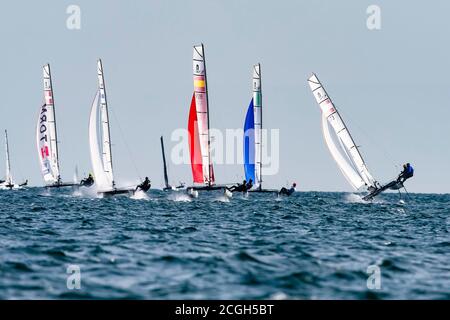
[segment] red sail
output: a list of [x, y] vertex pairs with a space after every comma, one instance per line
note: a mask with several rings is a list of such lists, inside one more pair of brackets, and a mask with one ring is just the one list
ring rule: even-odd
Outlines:
[[197, 123], [197, 117], [195, 97], [195, 92], [192, 98], [190, 109], [188, 125], [188, 131], [189, 137], [188, 137], [190, 149], [191, 164], [194, 183], [204, 183], [203, 170], [202, 161], [202, 157], [200, 147], [199, 135]]

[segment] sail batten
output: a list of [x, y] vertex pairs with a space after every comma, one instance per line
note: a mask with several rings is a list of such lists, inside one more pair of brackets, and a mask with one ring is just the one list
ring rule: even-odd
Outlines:
[[[346, 178], [355, 189], [358, 189], [365, 185], [367, 187], [376, 187], [377, 182], [369, 172], [360, 152], [348, 130], [348, 129], [336, 108], [320, 82], [314, 73], [308, 80], [310, 88], [314, 96], [322, 111], [322, 128], [324, 133], [324, 137], [331, 154]], [[346, 156], [344, 157], [337, 147], [329, 132], [328, 123], [332, 127], [339, 141], [341, 148]]]
[[209, 106], [207, 85], [206, 68], [204, 49], [203, 45], [193, 46], [193, 74], [194, 92], [190, 109], [188, 126], [191, 157], [191, 164], [194, 183], [202, 183], [210, 186], [215, 184], [214, 173], [211, 158], [210, 148], [209, 115]]

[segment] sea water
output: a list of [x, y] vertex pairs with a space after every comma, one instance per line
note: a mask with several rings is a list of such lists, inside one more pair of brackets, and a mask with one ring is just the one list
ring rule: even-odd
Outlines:
[[149, 194], [133, 197], [97, 198], [94, 194], [71, 190], [46, 190], [42, 188], [31, 188], [23, 190], [0, 191], [0, 299], [96, 299], [115, 298], [140, 299], [450, 299], [450, 195], [414, 194], [400, 198], [398, 194], [384, 194], [371, 203], [362, 202], [359, 196], [345, 193], [299, 192], [290, 197], [279, 197], [275, 194], [235, 195], [229, 199], [219, 192], [200, 192], [198, 199], [191, 198], [182, 192], [166, 192], [151, 190]]

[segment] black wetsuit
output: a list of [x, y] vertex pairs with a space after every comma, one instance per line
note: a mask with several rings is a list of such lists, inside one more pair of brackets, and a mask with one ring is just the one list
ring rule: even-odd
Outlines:
[[289, 196], [295, 192], [295, 188], [293, 187], [292, 187], [289, 189], [288, 189], [284, 187], [279, 191], [280, 196], [281, 195], [285, 195]]
[[151, 186], [151, 183], [149, 179], [147, 177], [141, 184], [136, 187], [136, 190], [140, 189], [145, 192], [149, 190]]

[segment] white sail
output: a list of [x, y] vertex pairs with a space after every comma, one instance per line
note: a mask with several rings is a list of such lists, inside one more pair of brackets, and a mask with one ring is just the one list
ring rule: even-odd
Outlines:
[[329, 150], [337, 164], [344, 176], [352, 187], [356, 190], [363, 186], [364, 182], [360, 175], [359, 175], [349, 163], [346, 157], [343, 156], [341, 152], [337, 147], [330, 133], [328, 119], [324, 116], [322, 116], [322, 128], [325, 142]]
[[[364, 184], [367, 187], [376, 186], [376, 181], [368, 170], [366, 165], [346, 126], [334, 105], [323, 87], [315, 74], [314, 74], [307, 80], [317, 102], [322, 110], [322, 117], [328, 121], [322, 121], [322, 125], [325, 139], [328, 147], [332, 155], [346, 178], [355, 189], [360, 189]], [[341, 152], [338, 151], [337, 147], [328, 130], [328, 122], [334, 130], [345, 153], [350, 162], [346, 161]]]
[[99, 93], [101, 124], [102, 124], [101, 128], [102, 138], [101, 142], [102, 144], [102, 158], [103, 166], [105, 174], [113, 187], [114, 185], [113, 171], [112, 164], [111, 139], [110, 138], [110, 128], [108, 110], [106, 94], [102, 63], [100, 59], [99, 59], [97, 64], [98, 78]]
[[6, 174], [5, 179], [6, 185], [13, 185], [13, 181], [11, 173], [10, 161], [9, 148], [7, 131], [5, 129], [5, 143], [6, 161]]
[[193, 46], [193, 71], [194, 89], [196, 110], [198, 131], [200, 148], [202, 160], [203, 175], [203, 179], [206, 184], [214, 184], [214, 175], [212, 171], [212, 166], [210, 152], [209, 118], [208, 114], [209, 110], [207, 88], [206, 67], [205, 62], [204, 49], [203, 45]]
[[99, 145], [98, 134], [98, 125], [99, 101], [100, 91], [98, 90], [92, 105], [91, 110], [89, 124], [89, 141], [91, 160], [95, 181], [98, 191], [107, 191], [113, 189], [112, 181], [109, 174], [105, 171], [104, 167], [101, 153]]
[[51, 75], [49, 63], [43, 67], [44, 103], [41, 107], [38, 118], [36, 130], [36, 141], [39, 161], [43, 178], [46, 183], [57, 183], [60, 179], [58, 154], [57, 137], [55, 113]]
[[262, 181], [262, 98], [261, 75], [261, 69], [260, 64], [253, 65], [253, 96], [254, 118], [254, 130], [255, 152], [255, 184], [256, 188], [261, 187]]

